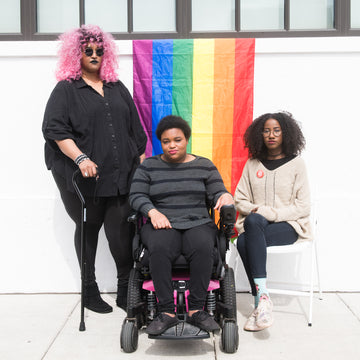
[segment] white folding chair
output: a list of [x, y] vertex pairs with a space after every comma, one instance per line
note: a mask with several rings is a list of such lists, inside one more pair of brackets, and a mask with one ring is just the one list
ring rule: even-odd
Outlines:
[[309, 286], [309, 290], [305, 291], [299, 290], [288, 290], [273, 288], [268, 288], [269, 293], [273, 293], [277, 294], [297, 296], [305, 296], [309, 297], [309, 305], [308, 322], [308, 326], [312, 326], [313, 303], [315, 280], [315, 267], [317, 274], [317, 284], [319, 295], [319, 297], [321, 300], [322, 294], [320, 283], [319, 264], [318, 260], [317, 237], [317, 223], [316, 204], [312, 205], [311, 221], [313, 233], [313, 240], [296, 243], [291, 245], [277, 246], [272, 246], [267, 248], [267, 255], [277, 254], [306, 253], [310, 247], [311, 252], [311, 264]]

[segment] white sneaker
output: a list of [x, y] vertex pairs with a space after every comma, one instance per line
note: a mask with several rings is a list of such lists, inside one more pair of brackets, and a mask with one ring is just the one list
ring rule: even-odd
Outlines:
[[260, 296], [260, 300], [257, 308], [256, 323], [257, 327], [261, 330], [262, 330], [269, 327], [273, 324], [273, 319], [272, 312], [273, 306], [272, 302], [268, 296], [264, 294]]
[[245, 331], [249, 331], [254, 332], [262, 330], [262, 329], [258, 327], [256, 323], [256, 319], [258, 312], [257, 308], [255, 308], [245, 323], [243, 328]]

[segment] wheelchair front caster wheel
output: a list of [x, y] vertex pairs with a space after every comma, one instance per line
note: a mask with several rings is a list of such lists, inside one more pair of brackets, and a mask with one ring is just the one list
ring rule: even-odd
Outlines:
[[127, 321], [123, 323], [123, 324], [120, 337], [120, 345], [124, 352], [129, 353], [136, 351], [138, 346], [138, 329], [135, 322], [131, 321]]
[[221, 337], [222, 347], [225, 353], [235, 353], [237, 350], [239, 341], [238, 328], [235, 322], [231, 321], [227, 321], [229, 322], [225, 322], [222, 331]]

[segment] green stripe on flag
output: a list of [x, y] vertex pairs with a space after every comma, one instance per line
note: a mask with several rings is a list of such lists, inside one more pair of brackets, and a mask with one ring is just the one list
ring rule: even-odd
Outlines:
[[[186, 120], [191, 127], [192, 121], [192, 94], [193, 62], [193, 39], [185, 40], [181, 39], [173, 41], [173, 78], [172, 101], [172, 114], [175, 115], [180, 116]], [[191, 137], [186, 151], [191, 152]]]

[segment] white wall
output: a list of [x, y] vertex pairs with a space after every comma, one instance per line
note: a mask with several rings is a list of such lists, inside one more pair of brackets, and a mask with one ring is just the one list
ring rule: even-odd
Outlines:
[[[302, 123], [307, 141], [307, 149], [304, 154], [312, 187], [316, 193], [318, 208], [318, 233], [322, 282], [323, 290], [360, 291], [358, 276], [357, 257], [360, 252], [359, 236], [356, 225], [360, 218], [360, 190], [358, 185], [360, 173], [357, 160], [359, 111], [358, 88], [360, 81], [360, 38], [256, 39], [254, 102], [254, 117], [266, 112], [288, 110]], [[2, 175], [0, 193], [1, 245], [0, 252], [0, 293], [27, 292], [71, 292], [79, 290], [79, 271], [73, 245], [73, 225], [64, 210], [53, 180], [43, 161], [43, 142], [41, 127], [44, 108], [50, 93], [55, 84], [54, 73], [56, 61], [56, 42], [0, 42], [1, 94], [1, 120], [0, 146]], [[114, 291], [116, 282], [115, 268], [102, 232], [100, 239], [97, 260], [97, 276], [100, 287], [105, 291]], [[119, 41], [120, 77], [132, 92], [132, 46], [130, 41]], [[269, 260], [269, 277], [276, 281], [279, 273], [288, 272], [289, 263], [280, 263]], [[247, 283], [242, 268], [237, 273], [238, 290], [247, 289]], [[308, 273], [304, 272], [295, 281], [301, 283]]]

